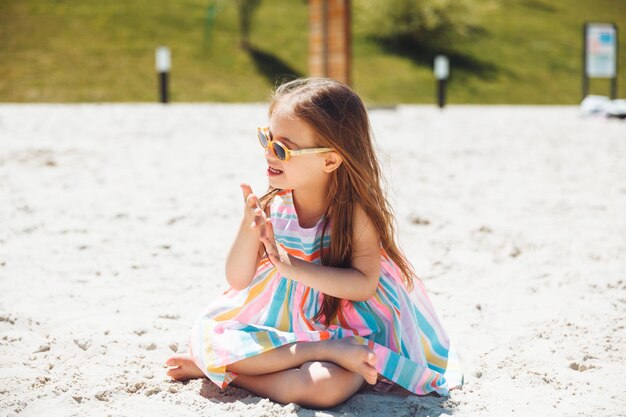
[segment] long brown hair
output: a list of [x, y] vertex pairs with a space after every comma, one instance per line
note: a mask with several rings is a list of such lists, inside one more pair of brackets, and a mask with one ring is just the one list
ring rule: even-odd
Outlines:
[[[317, 146], [334, 148], [344, 161], [332, 174], [326, 202], [325, 220], [323, 224], [323, 236], [330, 225], [330, 247], [321, 249], [321, 264], [336, 267], [349, 267], [352, 260], [354, 207], [356, 203], [360, 204], [370, 219], [377, 232], [383, 249], [400, 270], [404, 284], [411, 289], [415, 275], [412, 267], [395, 243], [395, 219], [381, 186], [381, 169], [373, 148], [369, 121], [365, 107], [359, 97], [348, 86], [333, 80], [321, 78], [307, 78], [294, 80], [279, 86], [272, 97], [269, 109], [270, 118], [278, 106], [284, 106], [296, 117], [309, 125], [317, 135]], [[324, 321], [327, 327], [337, 315], [341, 304], [341, 299], [324, 294], [322, 307], [314, 319]], [[268, 202], [274, 196], [277, 190], [271, 189], [261, 201]]]

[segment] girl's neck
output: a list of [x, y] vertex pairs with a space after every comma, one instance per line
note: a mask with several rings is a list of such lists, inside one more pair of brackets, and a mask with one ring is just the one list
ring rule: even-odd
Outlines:
[[309, 228], [315, 226], [326, 210], [325, 203], [325, 194], [322, 189], [317, 192], [314, 190], [300, 191], [292, 190], [293, 203], [295, 208], [300, 226], [304, 228]]

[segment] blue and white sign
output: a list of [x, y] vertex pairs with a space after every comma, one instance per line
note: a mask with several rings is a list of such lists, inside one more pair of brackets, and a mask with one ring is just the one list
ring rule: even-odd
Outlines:
[[587, 76], [591, 78], [615, 78], [617, 70], [617, 35], [615, 26], [611, 24], [593, 23], [586, 24], [585, 42], [586, 46], [586, 66], [585, 71]]

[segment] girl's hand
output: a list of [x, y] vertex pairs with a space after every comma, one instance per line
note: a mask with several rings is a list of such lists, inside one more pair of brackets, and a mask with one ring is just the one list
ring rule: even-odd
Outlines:
[[257, 196], [252, 192], [250, 185], [246, 184], [240, 184], [241, 189], [242, 189], [245, 206], [244, 213], [244, 220], [247, 220], [249, 222], [255, 220], [256, 216], [255, 212], [258, 207], [260, 210], [259, 200]]
[[225, 271], [228, 284], [235, 290], [241, 290], [249, 286], [254, 277], [263, 253], [263, 246], [259, 239], [261, 233], [259, 225], [265, 225], [256, 218], [255, 212], [259, 206], [259, 199], [253, 194], [250, 186], [246, 184], [241, 184], [240, 186], [243, 193], [244, 205], [244, 215], [235, 240], [232, 245], [226, 260]]
[[256, 213], [258, 217], [262, 217], [264, 225], [261, 230], [260, 240], [264, 245], [270, 261], [283, 275], [287, 275], [286, 271], [292, 266], [291, 258], [287, 251], [280, 245], [276, 243], [273, 228], [271, 221], [259, 207]]
[[245, 205], [244, 221], [248, 223], [251, 230], [259, 233], [259, 240], [264, 246], [268, 255], [269, 259], [276, 268], [284, 275], [286, 270], [290, 268], [292, 264], [290, 257], [286, 250], [281, 246], [276, 244], [272, 223], [260, 206], [258, 197], [252, 191], [251, 187], [247, 184], [241, 184]]
[[241, 184], [245, 203], [244, 221], [250, 223], [250, 230], [257, 232], [260, 236], [264, 231], [267, 217], [260, 206], [258, 197], [253, 193], [251, 187], [247, 184]]

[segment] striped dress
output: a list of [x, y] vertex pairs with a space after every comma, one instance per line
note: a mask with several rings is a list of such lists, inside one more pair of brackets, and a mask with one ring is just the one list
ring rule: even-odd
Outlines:
[[[235, 374], [226, 370], [227, 365], [293, 342], [307, 342], [356, 336], [357, 340], [370, 346], [377, 356], [376, 368], [380, 375], [410, 391], [422, 395], [434, 392], [446, 396], [449, 390], [462, 385], [462, 375], [446, 334], [420, 281], [415, 279], [413, 291], [408, 292], [394, 263], [381, 251], [381, 269], [379, 282], [375, 295], [365, 302], [344, 302], [336, 319], [327, 327], [313, 319], [321, 305], [322, 295], [319, 291], [282, 276], [267, 258], [261, 260], [251, 284], [245, 289], [238, 291], [230, 289], [214, 301], [195, 322], [190, 339], [191, 354], [195, 362], [211, 381], [224, 388], [235, 378]], [[322, 220], [313, 228], [300, 228], [290, 191], [282, 191], [274, 197], [270, 207], [270, 215], [277, 243], [283, 246], [291, 255], [310, 262], [319, 263], [321, 243], [328, 247], [330, 236], [322, 236]]]

